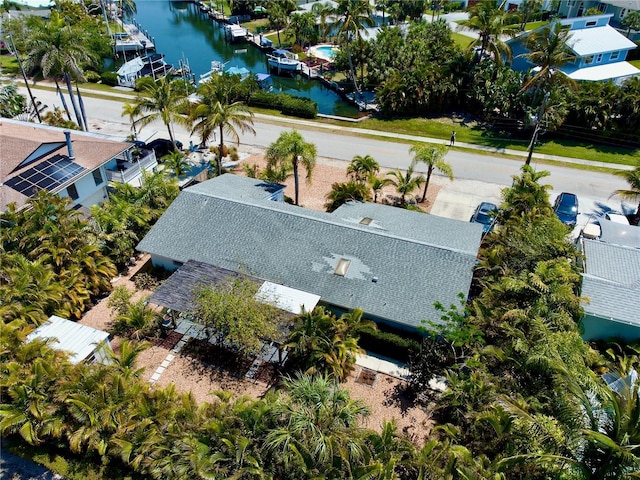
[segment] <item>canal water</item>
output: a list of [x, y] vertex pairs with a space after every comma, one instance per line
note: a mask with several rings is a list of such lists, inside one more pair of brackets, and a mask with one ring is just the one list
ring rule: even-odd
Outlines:
[[[186, 59], [196, 78], [210, 70], [212, 61], [220, 61], [226, 63], [225, 70], [231, 67], [244, 67], [255, 73], [269, 73], [266, 57], [260, 50], [247, 43], [227, 43], [222, 26], [200, 13], [196, 5], [190, 3], [166, 0], [136, 0], [137, 13], [134, 17], [142, 30], [146, 30], [155, 43], [157, 52], [165, 55], [165, 61], [177, 67], [181, 59]], [[317, 80], [311, 80], [299, 75], [293, 78], [272, 75], [273, 91], [309, 98], [317, 102], [319, 113], [349, 117], [358, 117], [357, 108], [343, 101], [338, 94]]]

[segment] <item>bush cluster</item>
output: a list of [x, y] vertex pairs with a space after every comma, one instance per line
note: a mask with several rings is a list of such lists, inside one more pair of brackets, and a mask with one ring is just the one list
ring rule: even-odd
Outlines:
[[405, 363], [409, 362], [410, 358], [420, 352], [420, 342], [412, 338], [404, 337], [394, 333], [377, 330], [373, 331], [362, 332], [360, 338], [359, 343], [360, 347], [368, 351], [390, 357]]
[[251, 94], [249, 101], [249, 105], [279, 110], [283, 114], [294, 116], [301, 118], [307, 118], [311, 119], [316, 118], [318, 111], [318, 107], [316, 102], [309, 99], [296, 97], [288, 94], [257, 91]]
[[110, 86], [117, 86], [118, 84], [117, 79], [118, 81], [118, 76], [116, 72], [105, 71], [107, 72], [103, 72], [100, 76], [102, 80], [103, 83]]

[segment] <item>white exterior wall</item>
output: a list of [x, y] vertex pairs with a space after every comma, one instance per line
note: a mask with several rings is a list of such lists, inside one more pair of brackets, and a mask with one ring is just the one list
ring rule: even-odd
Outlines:
[[[107, 198], [107, 188], [106, 176], [102, 170], [101, 173], [103, 182], [99, 185], [96, 185], [92, 172], [89, 172], [85, 175], [74, 182], [73, 184], [76, 188], [78, 193], [78, 198], [75, 200], [72, 199], [73, 205], [81, 204], [82, 206], [89, 207], [102, 201]], [[70, 197], [66, 187], [57, 193], [61, 197]]]

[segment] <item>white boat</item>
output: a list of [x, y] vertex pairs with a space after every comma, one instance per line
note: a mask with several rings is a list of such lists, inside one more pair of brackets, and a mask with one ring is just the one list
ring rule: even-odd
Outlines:
[[226, 64], [222, 62], [215, 60], [211, 62], [211, 67], [210, 71], [200, 75], [199, 82], [202, 82], [207, 81], [215, 74], [219, 74], [223, 69]]
[[291, 52], [284, 50], [274, 50], [271, 54], [267, 54], [268, 63], [271, 68], [279, 70], [292, 71], [296, 71], [301, 69], [302, 63], [298, 60], [298, 56]]

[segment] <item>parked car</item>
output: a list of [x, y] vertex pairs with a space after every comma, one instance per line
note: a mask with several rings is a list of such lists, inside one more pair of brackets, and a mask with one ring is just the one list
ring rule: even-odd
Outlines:
[[[146, 144], [145, 148], [152, 149], [155, 153], [158, 160], [165, 156], [174, 150], [173, 143], [168, 139], [159, 138], [152, 141]], [[176, 141], [176, 146], [178, 149], [182, 149], [183, 145], [180, 141]]]
[[483, 224], [483, 233], [487, 233], [492, 230], [495, 222], [495, 217], [498, 211], [498, 207], [494, 204], [489, 202], [481, 202], [476, 208], [470, 220], [470, 222]]
[[625, 225], [629, 225], [629, 222], [626, 216], [618, 212], [612, 211], [610, 211], [605, 214], [605, 218], [615, 223], [617, 223]]
[[574, 193], [562, 192], [556, 198], [553, 207], [555, 213], [562, 223], [569, 226], [575, 226], [577, 222], [578, 208], [578, 198]]

